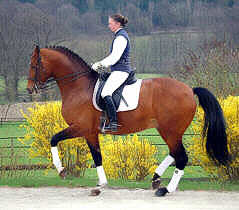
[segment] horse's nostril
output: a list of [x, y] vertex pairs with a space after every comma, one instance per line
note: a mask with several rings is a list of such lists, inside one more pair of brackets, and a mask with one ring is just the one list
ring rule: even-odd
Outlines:
[[32, 89], [28, 88], [26, 89], [30, 95], [31, 93], [32, 95], [33, 90], [32, 92]]

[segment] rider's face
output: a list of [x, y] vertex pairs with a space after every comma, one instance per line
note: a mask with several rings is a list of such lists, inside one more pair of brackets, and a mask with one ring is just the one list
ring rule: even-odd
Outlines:
[[121, 26], [119, 22], [116, 21], [110, 17], [109, 16], [108, 25], [108, 26], [112, 32], [116, 32], [120, 27]]

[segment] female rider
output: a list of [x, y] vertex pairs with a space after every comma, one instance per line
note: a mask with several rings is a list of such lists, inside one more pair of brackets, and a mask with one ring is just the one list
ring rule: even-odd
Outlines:
[[129, 74], [132, 70], [130, 64], [130, 42], [128, 34], [124, 28], [127, 23], [128, 23], [128, 19], [120, 14], [116, 14], [109, 16], [108, 22], [108, 26], [110, 30], [114, 33], [114, 38], [112, 42], [109, 55], [101, 61], [97, 62], [92, 65], [92, 69], [96, 70], [102, 67], [110, 67], [111, 73], [106, 82], [101, 94], [106, 106], [106, 112], [109, 118], [109, 124], [104, 127], [105, 131], [111, 131], [116, 132], [118, 127], [118, 123], [116, 109], [112, 99], [112, 95], [115, 90], [128, 78]]

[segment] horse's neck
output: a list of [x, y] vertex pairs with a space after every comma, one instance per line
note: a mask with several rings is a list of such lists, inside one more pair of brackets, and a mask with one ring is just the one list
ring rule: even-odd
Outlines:
[[[57, 83], [60, 90], [62, 99], [63, 101], [67, 98], [72, 97], [78, 97], [82, 95], [89, 94], [93, 95], [92, 94], [96, 82], [96, 78], [93, 76], [92, 78], [91, 72], [85, 74], [86, 70], [82, 70], [78, 72], [76, 71], [70, 71], [66, 74], [60, 78], [56, 78]], [[75, 76], [68, 77], [68, 75], [73, 75]]]
[[[52, 75], [56, 81], [61, 93], [62, 100], [64, 100], [70, 96], [74, 94], [78, 93], [78, 95], [85, 94], [85, 92], [88, 92], [93, 91], [93, 86], [95, 85], [97, 77], [93, 72], [90, 72], [90, 69], [86, 66], [79, 64], [75, 64], [71, 61], [64, 55], [58, 52], [53, 51], [49, 52], [50, 51], [47, 52], [52, 53], [51, 56], [47, 56], [49, 67], [50, 68], [51, 68]], [[57, 63], [55, 59], [55, 58], [57, 58]], [[50, 60], [53, 59], [55, 60]]]

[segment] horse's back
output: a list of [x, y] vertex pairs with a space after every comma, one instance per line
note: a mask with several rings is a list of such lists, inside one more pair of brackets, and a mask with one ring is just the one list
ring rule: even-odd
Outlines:
[[175, 79], [170, 78], [166, 77], [160, 77], [162, 78], [158, 78], [144, 79], [142, 84], [147, 88], [145, 89], [152, 89], [153, 91], [153, 96], [155, 97], [162, 98], [173, 98], [176, 100], [181, 98], [188, 99], [192, 99], [194, 94], [192, 88], [187, 85], [186, 84]]
[[187, 85], [184, 83], [175, 79], [167, 77], [164, 77], [160, 78], [153, 78], [152, 81], [153, 85], [157, 88], [158, 86], [159, 93], [160, 93], [166, 96], [169, 96], [177, 98], [180, 97], [193, 97], [194, 94], [193, 93], [192, 88]]

